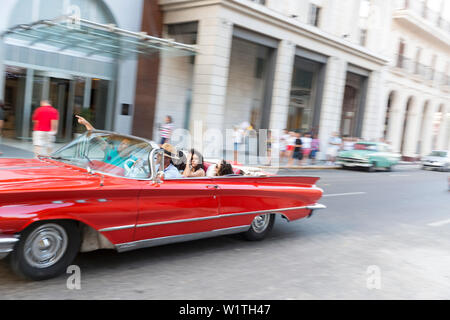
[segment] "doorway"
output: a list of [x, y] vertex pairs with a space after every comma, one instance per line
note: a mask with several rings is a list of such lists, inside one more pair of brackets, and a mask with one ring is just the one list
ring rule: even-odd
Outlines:
[[64, 142], [71, 139], [71, 135], [69, 138], [66, 131], [67, 125], [67, 117], [72, 117], [72, 112], [68, 113], [69, 102], [69, 98], [70, 80], [66, 79], [56, 78], [50, 78], [49, 93], [49, 100], [53, 107], [57, 109], [59, 113], [59, 117], [58, 132], [56, 136], [56, 142]]

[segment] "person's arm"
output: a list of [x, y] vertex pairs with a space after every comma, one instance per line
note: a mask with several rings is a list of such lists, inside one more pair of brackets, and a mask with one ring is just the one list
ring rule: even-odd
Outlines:
[[192, 171], [189, 177], [204, 177], [206, 175], [204, 170], [202, 169], [198, 169], [197, 171], [193, 172]]
[[51, 120], [51, 133], [56, 135], [57, 131], [58, 131], [58, 127], [59, 121], [57, 120]]
[[182, 177], [190, 177], [192, 172], [191, 171], [191, 163], [192, 155], [190, 152], [187, 157], [186, 165], [182, 175], [184, 176]]
[[85, 128], [89, 131], [91, 131], [95, 129], [86, 119], [78, 115], [76, 115], [74, 116], [78, 119], [78, 123], [85, 126]]

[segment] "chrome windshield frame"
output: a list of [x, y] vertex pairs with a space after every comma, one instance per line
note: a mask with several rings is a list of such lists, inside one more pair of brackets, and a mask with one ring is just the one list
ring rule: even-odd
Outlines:
[[[155, 153], [155, 151], [162, 150], [155, 142], [147, 139], [130, 135], [121, 134], [116, 132], [103, 130], [92, 130], [84, 132], [81, 136], [65, 145], [60, 148], [47, 157], [56, 161], [65, 161], [62, 159], [58, 159], [54, 156], [62, 151], [70, 145], [75, 141], [79, 139], [79, 144], [82, 145], [81, 150], [77, 151], [80, 161], [82, 158], [81, 154], [85, 154], [87, 150], [88, 143], [90, 135], [98, 133], [99, 134], [120, 136], [120, 137], [133, 140], [137, 140], [148, 144], [152, 149], [149, 153], [149, 157], [148, 159], [149, 163], [150, 173], [148, 177], [144, 178], [140, 178], [123, 176], [101, 171], [94, 170], [88, 166], [90, 169], [82, 167], [89, 171], [93, 174], [97, 173], [100, 174], [115, 177], [133, 180], [142, 180], [146, 181], [155, 180], [153, 175], [156, 175], [156, 166], [151, 159], [151, 155]], [[68, 159], [71, 165], [79, 166], [75, 163], [79, 161], [73, 161], [73, 163]]]

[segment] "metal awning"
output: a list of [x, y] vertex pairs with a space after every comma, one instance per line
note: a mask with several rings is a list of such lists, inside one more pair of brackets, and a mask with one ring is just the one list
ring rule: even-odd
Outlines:
[[117, 59], [129, 59], [136, 58], [140, 56], [153, 56], [159, 54], [173, 56], [178, 56], [195, 55], [196, 51], [195, 46], [185, 44], [176, 42], [170, 39], [166, 39], [150, 36], [142, 32], [133, 32], [118, 28], [114, 25], [106, 24], [102, 24], [70, 16], [65, 16], [52, 20], [42, 20], [29, 24], [23, 24], [15, 26], [2, 33], [0, 36], [6, 43], [10, 39], [25, 41], [27, 46], [32, 46], [40, 44], [53, 47], [55, 51], [63, 53], [65, 51], [76, 51], [86, 57], [94, 56], [105, 56]]

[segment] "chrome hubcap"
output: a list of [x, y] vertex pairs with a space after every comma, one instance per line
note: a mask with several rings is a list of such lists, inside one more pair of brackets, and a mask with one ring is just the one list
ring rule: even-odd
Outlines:
[[33, 231], [28, 237], [24, 246], [26, 260], [32, 267], [39, 268], [47, 268], [55, 264], [59, 261], [66, 251], [68, 243], [68, 237], [63, 227], [56, 224], [45, 224]]
[[264, 214], [255, 217], [252, 223], [252, 227], [255, 232], [260, 233], [267, 229], [268, 226], [270, 221], [270, 214]]

